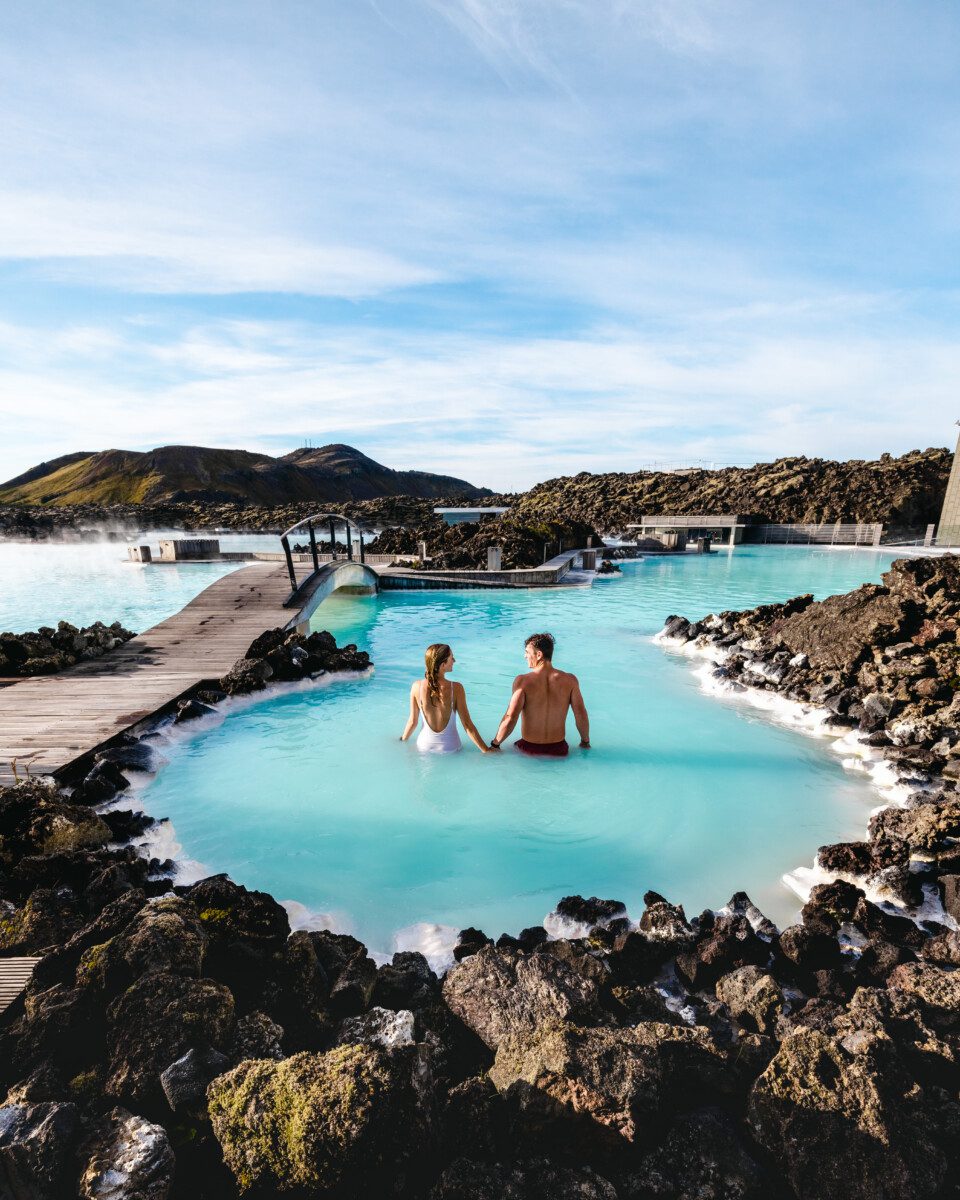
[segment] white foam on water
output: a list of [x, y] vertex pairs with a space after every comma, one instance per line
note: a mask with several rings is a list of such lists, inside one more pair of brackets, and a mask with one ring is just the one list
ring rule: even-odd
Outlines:
[[[820, 739], [830, 739], [829, 749], [839, 755], [844, 769], [865, 773], [883, 801], [868, 813], [871, 817], [889, 807], [905, 807], [929, 789], [928, 784], [901, 770], [879, 748], [869, 745], [854, 728], [839, 732], [828, 723], [832, 713], [827, 709], [788, 698], [761, 688], [725, 678], [721, 668], [732, 653], [701, 638], [688, 641], [665, 636], [662, 631], [652, 639], [671, 652], [679, 652], [693, 659], [707, 659], [694, 671], [704, 692], [719, 699], [748, 704], [779, 724]], [[806, 903], [814, 886], [843, 878], [861, 888], [869, 900], [885, 908], [918, 921], [932, 920], [953, 928], [956, 924], [943, 908], [936, 887], [924, 884], [922, 904], [912, 908], [904, 905], [885, 888], [864, 877], [824, 871], [815, 860], [812, 867], [799, 866], [781, 877], [785, 885]], [[754, 674], [760, 676], [766, 673], [755, 670]]]
[[284, 900], [279, 902], [287, 913], [291, 931], [328, 931], [340, 934], [353, 934], [352, 926], [346, 915], [312, 910], [296, 900]]
[[393, 936], [393, 948], [395, 952], [414, 951], [422, 953], [433, 971], [439, 975], [443, 974], [455, 964], [453, 952], [459, 938], [459, 929], [453, 926], [426, 922], [419, 922], [396, 931]]

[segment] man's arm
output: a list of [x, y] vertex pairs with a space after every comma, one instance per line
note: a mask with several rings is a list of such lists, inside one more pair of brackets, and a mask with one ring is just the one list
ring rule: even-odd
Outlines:
[[495, 738], [491, 744], [495, 750], [508, 737], [513, 730], [520, 716], [525, 700], [525, 692], [521, 685], [522, 676], [517, 676], [514, 681], [513, 690], [507, 710], [501, 722]]
[[577, 729], [581, 739], [580, 746], [585, 747], [590, 747], [589, 717], [580, 689], [579, 682], [574, 676], [574, 684], [570, 701], [576, 724]]

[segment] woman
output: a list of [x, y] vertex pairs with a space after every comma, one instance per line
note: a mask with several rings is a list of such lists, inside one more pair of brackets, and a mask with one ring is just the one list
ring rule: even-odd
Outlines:
[[450, 680], [446, 677], [456, 661], [448, 644], [433, 644], [426, 649], [424, 679], [415, 681], [410, 689], [410, 712], [401, 740], [406, 741], [416, 729], [422, 714], [424, 724], [417, 738], [417, 747], [421, 752], [450, 753], [461, 750], [461, 743], [456, 720], [458, 714], [465, 730], [477, 747], [485, 754], [490, 750], [480, 736], [469, 714], [462, 684]]

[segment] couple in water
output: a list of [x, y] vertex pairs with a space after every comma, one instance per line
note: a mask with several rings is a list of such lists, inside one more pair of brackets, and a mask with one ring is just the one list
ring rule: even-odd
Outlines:
[[406, 741], [414, 733], [422, 715], [424, 725], [417, 738], [417, 748], [423, 752], [455, 752], [462, 748], [457, 726], [458, 716], [467, 734], [483, 753], [497, 752], [520, 718], [522, 737], [515, 743], [518, 750], [532, 756], [564, 757], [570, 752], [565, 738], [566, 714], [572, 708], [582, 748], [589, 748], [589, 719], [576, 676], [553, 666], [554, 638], [548, 633], [533, 634], [525, 641], [525, 655], [529, 671], [515, 678], [509, 705], [495, 737], [488, 746], [481, 737], [469, 714], [463, 685], [446, 678], [456, 660], [448, 644], [432, 644], [425, 653], [425, 677], [411, 685], [409, 715], [401, 740]]

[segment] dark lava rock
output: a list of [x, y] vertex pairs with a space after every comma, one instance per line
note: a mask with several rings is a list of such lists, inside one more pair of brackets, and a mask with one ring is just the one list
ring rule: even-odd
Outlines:
[[460, 931], [453, 953], [454, 958], [458, 963], [468, 956], [475, 954], [485, 946], [493, 944], [492, 940], [481, 930], [470, 927]]
[[778, 1192], [767, 1171], [752, 1158], [743, 1145], [736, 1126], [729, 1116], [719, 1109], [704, 1109], [682, 1117], [672, 1125], [662, 1146], [643, 1157], [637, 1169], [631, 1171], [617, 1193], [626, 1200], [767, 1200]]
[[214, 712], [213, 708], [194, 699], [180, 701], [174, 723], [182, 723], [208, 716]]
[[109, 762], [124, 771], [145, 772], [153, 772], [155, 768], [155, 754], [148, 742], [138, 740], [131, 743], [123, 743], [117, 746], [98, 751], [95, 756], [98, 761]]
[[117, 1106], [102, 1119], [84, 1145], [82, 1154], [85, 1164], [80, 1182], [80, 1195], [86, 1200], [167, 1200], [174, 1177], [175, 1157], [166, 1132], [162, 1127]]
[[452, 1162], [441, 1175], [430, 1195], [430, 1200], [617, 1200], [618, 1194], [613, 1185], [588, 1167], [575, 1168], [560, 1166], [545, 1160], [537, 1160], [517, 1166], [488, 1162], [478, 1162], [462, 1156]]
[[509, 1035], [533, 1030], [546, 1020], [601, 1021], [603, 1016], [599, 1004], [601, 988], [597, 980], [551, 954], [520, 955], [487, 947], [466, 959], [446, 974], [443, 983], [443, 996], [448, 1007], [493, 1050]]
[[776, 1028], [778, 1020], [784, 1009], [784, 998], [781, 988], [773, 976], [756, 966], [744, 966], [722, 977], [716, 985], [716, 995], [729, 1009], [734, 1019], [746, 1028], [762, 1033], [770, 1033]]
[[562, 898], [558, 903], [555, 910], [558, 917], [585, 926], [590, 929], [597, 925], [603, 925], [616, 918], [626, 916], [626, 907], [621, 901], [600, 899], [596, 897], [585, 898], [575, 895]]
[[385, 964], [378, 969], [371, 1001], [374, 1005], [391, 1009], [408, 1009], [415, 1010], [434, 1001], [439, 993], [439, 980], [422, 954], [418, 952], [396, 952], [390, 964]]
[[258, 1187], [265, 1195], [299, 1189], [311, 1195], [337, 1191], [344, 1196], [388, 1196], [400, 1191], [405, 1180], [427, 1156], [434, 1137], [434, 1118], [429, 1102], [429, 1077], [417, 1047], [388, 1051], [373, 1046], [343, 1045], [323, 1054], [301, 1053], [280, 1062], [248, 1061], [213, 1081], [208, 1090], [209, 1115], [225, 1161], [243, 1191]]
[[208, 1047], [204, 1049], [192, 1048], [183, 1056], [172, 1063], [160, 1074], [160, 1082], [170, 1107], [174, 1112], [186, 1108], [198, 1107], [204, 1104], [207, 1085], [231, 1066], [230, 1059], [225, 1055]]
[[228, 1046], [234, 1030], [234, 1004], [232, 995], [223, 985], [209, 979], [193, 979], [165, 973], [152, 973], [141, 978], [114, 1001], [107, 1009], [109, 1068], [106, 1090], [109, 1095], [141, 1103], [155, 1100], [160, 1089], [159, 1078], [162, 1071], [192, 1048], [209, 1046], [222, 1050]]
[[860, 1036], [854, 1053], [824, 1033], [811, 1029], [799, 1029], [788, 1035], [749, 1095], [748, 1121], [755, 1139], [783, 1169], [798, 1200], [909, 1200], [936, 1194], [946, 1175], [946, 1159], [931, 1137], [931, 1126], [920, 1104], [907, 1102], [905, 1094], [913, 1085], [906, 1073], [893, 1067], [888, 1040], [866, 1033]]
[[16, 1104], [0, 1107], [0, 1195], [11, 1200], [45, 1200], [62, 1197], [66, 1198], [70, 1193], [69, 1178], [72, 1166], [72, 1149], [77, 1136], [79, 1122], [77, 1108], [71, 1103], [43, 1103], [34, 1105]]
[[809, 929], [830, 935], [836, 935], [841, 925], [848, 923], [851, 919], [858, 903], [864, 896], [863, 890], [844, 880], [837, 880], [828, 884], [816, 885], [811, 891], [810, 896], [802, 910], [803, 925]]
[[720, 977], [739, 967], [751, 965], [764, 966], [770, 957], [770, 945], [755, 933], [749, 921], [743, 916], [722, 914], [711, 922], [701, 919], [701, 932], [695, 945], [681, 951], [677, 956], [677, 968], [694, 988], [714, 987]]

